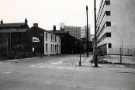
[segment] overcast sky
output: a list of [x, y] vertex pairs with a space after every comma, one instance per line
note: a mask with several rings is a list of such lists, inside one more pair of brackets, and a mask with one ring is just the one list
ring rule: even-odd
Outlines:
[[[83, 26], [86, 25], [86, 15], [85, 6], [88, 5], [89, 9], [89, 23], [91, 27], [92, 32], [93, 34], [93, 4], [94, 0], [0, 0], [0, 19], [3, 19], [4, 22], [23, 22], [26, 17], [30, 26], [34, 23], [39, 23], [40, 28], [41, 27], [49, 30], [52, 29], [53, 25], [55, 25], [59, 26], [61, 22], [67, 25]], [[100, 0], [97, 0], [97, 5], [99, 5]]]

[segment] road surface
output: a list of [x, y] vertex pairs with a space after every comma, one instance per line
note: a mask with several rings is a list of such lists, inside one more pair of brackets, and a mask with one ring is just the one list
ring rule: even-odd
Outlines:
[[[95, 68], [90, 64], [83, 63], [83, 67], [78, 67], [77, 65], [79, 60], [79, 56], [74, 56], [71, 55], [67, 56], [58, 56], [38, 58], [38, 57], [26, 59], [9, 61], [1, 61], [0, 64], [0, 90], [135, 90], [135, 69], [133, 68], [128, 68], [122, 65], [100, 65], [100, 67], [99, 68]], [[83, 61], [89, 58], [83, 57]]]

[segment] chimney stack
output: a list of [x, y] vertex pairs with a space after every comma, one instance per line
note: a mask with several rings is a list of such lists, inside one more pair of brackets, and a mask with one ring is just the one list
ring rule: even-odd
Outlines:
[[25, 24], [29, 23], [28, 22], [27, 18], [25, 18]]
[[38, 23], [34, 23], [33, 25], [34, 27], [38, 27]]
[[59, 28], [61, 29], [59, 30], [64, 31], [64, 28], [62, 27]]
[[53, 26], [53, 31], [56, 31], [56, 25]]
[[3, 24], [3, 20], [1, 20], [1, 24]]

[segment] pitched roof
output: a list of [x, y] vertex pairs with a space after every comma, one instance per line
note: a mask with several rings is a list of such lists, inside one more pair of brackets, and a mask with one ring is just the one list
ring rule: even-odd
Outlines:
[[3, 23], [5, 24], [0, 24], [0, 29], [6, 29], [9, 28], [7, 29], [12, 28], [29, 28], [27, 24], [25, 23]]
[[47, 30], [40, 27], [36, 27], [32, 26], [30, 30], [37, 30], [38, 31], [47, 32]]

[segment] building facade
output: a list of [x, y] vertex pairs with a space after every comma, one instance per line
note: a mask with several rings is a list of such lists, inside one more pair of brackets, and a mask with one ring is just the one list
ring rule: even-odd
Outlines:
[[64, 27], [63, 27], [65, 32], [67, 32], [72, 36], [78, 39], [82, 38], [81, 37], [81, 27], [77, 26], [68, 26], [64, 25]]
[[61, 41], [60, 37], [51, 32], [48, 31], [39, 27], [38, 28], [38, 24], [36, 22], [31, 29], [30, 31], [31, 33], [32, 43], [32, 47], [33, 55], [36, 56], [42, 55], [40, 56], [47, 55], [56, 55], [61, 54]]
[[50, 30], [50, 32], [52, 32], [60, 37], [61, 41], [61, 54], [71, 54], [80, 53], [80, 46], [82, 50], [83, 49], [80, 43], [80, 39], [78, 39], [70, 35], [69, 32], [64, 31], [64, 29], [62, 26], [60, 30], [56, 30], [56, 26], [54, 24], [53, 30]]
[[61, 54], [61, 41], [60, 37], [52, 32], [44, 32], [44, 55], [56, 55]]
[[18, 23], [5, 23], [2, 21], [1, 20], [0, 29], [0, 57], [15, 58], [22, 58], [31, 56], [31, 41], [28, 33], [29, 27], [27, 24], [27, 20], [24, 21], [26, 22]]
[[[81, 26], [81, 38], [87, 38], [87, 26], [83, 26], [82, 28]], [[90, 24], [88, 27], [88, 37], [89, 39], [87, 40], [91, 41], [91, 35], [90, 28]]]
[[135, 17], [135, 9], [134, 11], [135, 5], [135, 1], [133, 0], [102, 0], [100, 6], [97, 16], [97, 24], [96, 22], [97, 28], [96, 27], [97, 36], [97, 44], [99, 52], [103, 54], [120, 54], [122, 52], [123, 55], [134, 55], [135, 53], [135, 39], [133, 39], [135, 36]]

